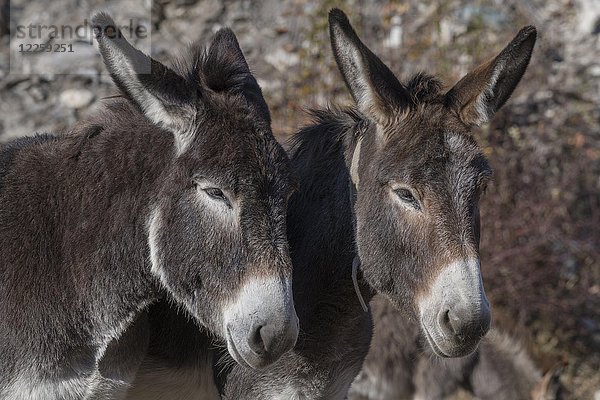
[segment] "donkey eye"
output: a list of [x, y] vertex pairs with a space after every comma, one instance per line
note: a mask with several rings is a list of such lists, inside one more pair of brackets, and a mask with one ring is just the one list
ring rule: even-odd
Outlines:
[[410, 190], [403, 188], [398, 188], [394, 190], [394, 191], [400, 200], [408, 204], [414, 208], [418, 210], [422, 209], [421, 208], [418, 201], [417, 200], [411, 192]]
[[221, 189], [217, 188], [206, 188], [204, 189], [203, 189], [208, 196], [216, 200], [222, 201], [228, 205], [230, 205], [228, 198], [226, 196]]
[[416, 202], [416, 199], [408, 189], [400, 188], [395, 190], [396, 195], [402, 200], [406, 202], [412, 203]]

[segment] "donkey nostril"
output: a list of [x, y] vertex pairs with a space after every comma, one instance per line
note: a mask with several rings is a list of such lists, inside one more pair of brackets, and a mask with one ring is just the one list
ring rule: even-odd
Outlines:
[[442, 310], [438, 315], [438, 323], [442, 331], [446, 333], [447, 334], [453, 333], [453, 329], [450, 322], [450, 318], [449, 315], [450, 311], [446, 309], [447, 310]]
[[248, 341], [249, 346], [252, 351], [258, 355], [263, 355], [266, 351], [266, 347], [264, 342], [263, 333], [263, 326], [257, 326], [250, 334]]
[[271, 352], [276, 344], [277, 338], [273, 326], [267, 325], [259, 325], [251, 334], [248, 342], [251, 349], [254, 352], [258, 355], [264, 355]]
[[438, 321], [440, 328], [446, 335], [453, 336], [460, 341], [471, 339], [479, 338], [483, 337], [488, 330], [490, 325], [490, 311], [482, 310], [478, 313], [471, 313], [464, 309], [456, 308], [444, 308], [438, 315]]
[[445, 309], [440, 312], [439, 317], [439, 324], [443, 332], [449, 335], [453, 335], [458, 336], [461, 330], [461, 319], [450, 309]]
[[459, 318], [456, 314], [451, 311], [449, 311], [447, 315], [448, 315], [447, 319], [448, 317], [449, 324], [453, 332], [458, 335], [460, 333], [461, 329], [461, 322], [462, 324], [461, 318]]

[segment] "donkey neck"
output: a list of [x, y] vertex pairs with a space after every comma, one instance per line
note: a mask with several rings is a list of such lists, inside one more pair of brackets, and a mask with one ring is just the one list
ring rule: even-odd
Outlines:
[[[101, 121], [92, 121], [86, 128], [87, 132], [77, 134], [79, 141], [76, 154], [71, 156], [74, 164], [73, 185], [81, 187], [81, 194], [71, 197], [67, 201], [81, 203], [79, 212], [67, 214], [70, 229], [64, 234], [82, 245], [77, 248], [93, 257], [94, 268], [73, 264], [77, 274], [87, 281], [81, 289], [91, 295], [94, 302], [105, 293], [111, 293], [111, 303], [100, 306], [106, 311], [105, 320], [133, 307], [134, 312], [158, 297], [157, 286], [150, 274], [147, 224], [150, 217], [152, 205], [158, 190], [157, 180], [172, 162], [174, 145], [172, 136], [151, 124], [136, 110], [128, 105], [117, 103]], [[103, 285], [96, 281], [102, 275], [106, 280]]]
[[[83, 337], [102, 342], [110, 336], [118, 335], [144, 306], [158, 297], [158, 289], [150, 274], [147, 245], [146, 220], [156, 180], [169, 162], [168, 149], [172, 148], [171, 137], [151, 125], [138, 113], [127, 105], [119, 102], [106, 113], [91, 119], [71, 132], [40, 144], [22, 147], [12, 161], [9, 170], [4, 172], [2, 193], [0, 199], [0, 218], [3, 222], [3, 230], [12, 229], [0, 239], [0, 257], [4, 262], [0, 269], [12, 275], [10, 291], [24, 294], [22, 299], [12, 298], [19, 303], [6, 306], [40, 317], [27, 322], [25, 329], [43, 335], [45, 320], [67, 325], [61, 329], [76, 329]], [[28, 244], [12, 239], [16, 235], [27, 237]], [[49, 336], [40, 340], [64, 340]]]
[[[300, 191], [292, 200], [289, 209], [288, 227], [294, 265], [294, 291], [302, 291], [315, 297], [314, 300], [302, 298], [303, 302], [314, 303], [326, 297], [328, 302], [335, 301], [354, 304], [360, 309], [360, 304], [352, 283], [352, 263], [357, 255], [355, 247], [354, 212], [354, 192], [350, 170], [351, 161], [356, 142], [354, 136], [365, 128], [365, 123], [359, 114], [352, 110], [342, 111], [322, 111], [315, 111], [316, 123], [298, 133], [295, 138], [292, 159], [292, 166], [300, 181]], [[367, 303], [373, 295], [365, 282], [359, 279], [362, 295]], [[339, 299], [332, 298], [337, 291]]]

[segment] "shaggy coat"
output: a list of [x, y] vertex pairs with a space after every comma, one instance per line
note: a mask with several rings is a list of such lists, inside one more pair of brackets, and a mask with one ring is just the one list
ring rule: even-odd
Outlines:
[[[488, 120], [507, 100], [526, 69], [535, 41], [535, 27], [525, 27], [499, 55], [467, 75], [448, 92], [443, 92], [437, 79], [421, 73], [404, 84], [360, 41], [343, 12], [333, 9], [329, 19], [332, 45], [338, 66], [356, 104], [352, 109], [315, 111], [314, 123], [296, 134], [291, 148], [292, 168], [298, 179], [298, 189], [292, 196], [288, 213], [288, 236], [293, 265], [293, 292], [301, 329], [296, 347], [265, 369], [250, 369], [233, 362], [224, 351], [215, 366], [216, 381], [226, 399], [292, 399], [335, 400], [344, 398], [367, 353], [372, 329], [370, 315], [361, 308], [360, 297], [367, 301], [378, 291], [406, 316], [417, 320], [432, 351], [442, 357], [464, 356], [472, 352], [489, 328], [490, 312], [480, 275], [479, 260], [479, 200], [492, 171], [471, 133], [472, 127]], [[189, 350], [202, 339], [179, 335], [171, 340]], [[357, 287], [353, 286], [352, 273], [358, 266]], [[207, 368], [195, 368], [199, 376]]]
[[[407, 318], [413, 319], [431, 351], [441, 357], [465, 356], [473, 352], [489, 326], [489, 311], [479, 273], [479, 200], [492, 171], [470, 132], [473, 126], [486, 122], [505, 103], [524, 73], [531, 55], [536, 36], [535, 27], [525, 27], [499, 55], [469, 73], [447, 92], [442, 92], [439, 80], [421, 73], [401, 84], [393, 74], [358, 38], [342, 11], [334, 9], [330, 14], [330, 34], [337, 63], [356, 103], [356, 109], [316, 111], [314, 124], [302, 130], [295, 136], [292, 148], [292, 166], [300, 181], [298, 192], [293, 196], [288, 213], [288, 228], [294, 266], [294, 296], [300, 319], [301, 335], [296, 347], [267, 369], [255, 372], [235, 365], [226, 376], [225, 399], [344, 399], [354, 372], [360, 368], [360, 361], [368, 348], [369, 330], [359, 335], [354, 327], [367, 322], [357, 305], [356, 294], [349, 289], [349, 275], [358, 258], [362, 274], [359, 290], [367, 301], [377, 291]], [[336, 292], [335, 287], [348, 287], [345, 292]]]
[[251, 75], [232, 31], [225, 29], [218, 32], [209, 50], [191, 49], [188, 61], [171, 70], [130, 46], [106, 14], [98, 14], [92, 19], [103, 58], [124, 98], [107, 102], [103, 111], [62, 134], [19, 139], [0, 147], [0, 380], [0, 399], [22, 400], [114, 398], [132, 381], [148, 345], [148, 328], [144, 308], [160, 299], [168, 299], [208, 332], [226, 341], [244, 362], [258, 366], [266, 366], [295, 344], [298, 327], [291, 295], [291, 268], [286, 237], [285, 216], [290, 187], [288, 158], [270, 132], [270, 116], [255, 79]]

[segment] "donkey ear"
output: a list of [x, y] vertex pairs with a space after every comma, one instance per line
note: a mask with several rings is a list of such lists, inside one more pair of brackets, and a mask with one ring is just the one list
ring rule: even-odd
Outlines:
[[228, 28], [221, 28], [215, 35], [207, 51], [207, 59], [205, 63], [204, 71], [205, 84], [214, 91], [232, 91], [241, 90], [241, 86], [246, 78], [252, 75], [239, 45], [237, 38], [232, 30]]
[[104, 13], [97, 13], [92, 18], [92, 23], [102, 58], [114, 82], [142, 111], [150, 121], [173, 132], [178, 142], [186, 140], [185, 126], [189, 126], [189, 120], [192, 116], [194, 111], [193, 101], [196, 93], [183, 78], [159, 62], [149, 57], [132, 46], [125, 38], [110, 16]]
[[263, 97], [261, 89], [251, 72], [240, 46], [236, 36], [232, 30], [228, 28], [222, 28], [216, 34], [207, 52], [207, 56], [203, 71], [205, 84], [211, 89], [218, 92], [225, 92], [233, 94], [239, 94], [243, 96], [251, 107], [270, 125], [270, 115], [268, 107]]
[[411, 101], [407, 91], [384, 63], [363, 44], [352, 27], [347, 17], [343, 11], [333, 8], [329, 14], [329, 25], [330, 37], [334, 56], [345, 82], [351, 93], [360, 111], [380, 121], [391, 113], [405, 106]]
[[481, 65], [461, 79], [446, 95], [446, 102], [448, 106], [456, 109], [464, 122], [471, 125], [480, 125], [490, 120], [496, 111], [500, 109], [509, 98], [525, 72], [530, 60], [537, 35], [536, 28], [532, 26], [527, 26], [521, 30], [511, 42], [502, 50], [500, 54], [491, 60]]

